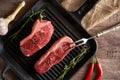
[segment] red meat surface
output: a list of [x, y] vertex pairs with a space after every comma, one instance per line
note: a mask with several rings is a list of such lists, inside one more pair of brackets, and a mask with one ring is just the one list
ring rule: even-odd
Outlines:
[[34, 24], [32, 28], [31, 34], [29, 35], [20, 42], [20, 48], [23, 54], [28, 57], [31, 56], [39, 50], [41, 49], [49, 42], [54, 31], [54, 28], [52, 24], [51, 25], [51, 21], [44, 20], [40, 20], [38, 19]]
[[52, 66], [58, 63], [63, 60], [64, 57], [74, 48], [75, 44], [70, 44], [74, 42], [73, 41], [70, 37], [66, 36], [63, 37], [56, 41], [48, 51], [36, 62], [34, 66], [36, 71], [40, 74], [42, 74], [49, 70]]

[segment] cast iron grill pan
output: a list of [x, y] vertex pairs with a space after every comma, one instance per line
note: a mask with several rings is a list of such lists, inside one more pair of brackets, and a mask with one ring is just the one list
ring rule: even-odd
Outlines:
[[[24, 24], [28, 17], [29, 16], [31, 15], [31, 11], [30, 11], [24, 16], [23, 17], [9, 33], [10, 34], [3, 38], [3, 40], [6, 39], [5, 43], [4, 44], [4, 54], [1, 54], [3, 58], [7, 61], [7, 65], [12, 65], [7, 68], [13, 70], [13, 72], [17, 74], [18, 77], [22, 80], [56, 80], [56, 79], [60, 74], [63, 69], [64, 69], [65, 65], [66, 65], [76, 56], [80, 53], [81, 49], [81, 47], [78, 47], [72, 50], [61, 62], [54, 66], [47, 72], [46, 73], [41, 75], [37, 73], [34, 69], [34, 64], [50, 47], [56, 40], [64, 36], [65, 35], [70, 36], [74, 41], [79, 39], [83, 37], [90, 37], [90, 36], [82, 27], [79, 23], [75, 22], [74, 18], [70, 15], [68, 14], [66, 15], [59, 12], [56, 10], [60, 10], [56, 7], [55, 9], [55, 6], [51, 5], [53, 3], [49, 3], [41, 0], [34, 5], [32, 9], [37, 11], [43, 9], [45, 10], [46, 17], [45, 19], [52, 21], [52, 23], [54, 26], [55, 30], [51, 40], [43, 49], [38, 51], [36, 54], [31, 57], [26, 57], [21, 53], [19, 45], [20, 41], [24, 38], [30, 34], [32, 27], [35, 21], [39, 18], [39, 14], [35, 16], [32, 17], [33, 21], [29, 21], [19, 34], [18, 34], [16, 39], [8, 38], [17, 31], [18, 31], [20, 27]], [[85, 62], [95, 54], [96, 48], [97, 48], [96, 43], [93, 39], [86, 44], [90, 49], [90, 51], [84, 55], [83, 59], [82, 60], [74, 69], [69, 72], [69, 75], [66, 75], [64, 79], [66, 80], [70, 79], [70, 78]], [[9, 57], [7, 58], [6, 59], [6, 54]], [[65, 12], [61, 10], [63, 13]], [[57, 4], [57, 3], [58, 2], [54, 3]], [[68, 19], [69, 16], [69, 21]], [[25, 76], [22, 76], [23, 75]]]

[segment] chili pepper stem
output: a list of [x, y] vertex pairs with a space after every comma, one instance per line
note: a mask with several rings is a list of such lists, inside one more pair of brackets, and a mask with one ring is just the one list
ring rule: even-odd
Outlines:
[[85, 80], [90, 80], [94, 69], [94, 61], [95, 63], [94, 58], [92, 58], [92, 60], [90, 64], [90, 65], [87, 76], [86, 75]]
[[94, 56], [91, 61], [91, 64], [94, 64], [95, 62]]
[[95, 80], [101, 80], [102, 76], [103, 76], [103, 72], [102, 67], [97, 57], [96, 58], [96, 66], [98, 71], [98, 75]]
[[96, 60], [96, 63], [99, 63], [99, 58], [98, 60], [97, 56], [95, 56]]

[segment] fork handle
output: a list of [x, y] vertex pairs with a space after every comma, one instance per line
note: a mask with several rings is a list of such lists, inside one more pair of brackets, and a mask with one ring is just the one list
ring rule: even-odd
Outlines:
[[113, 31], [120, 29], [120, 25], [118, 26], [116, 26], [109, 29], [103, 31], [97, 34], [96, 37], [100, 37], [100, 36], [110, 32]]

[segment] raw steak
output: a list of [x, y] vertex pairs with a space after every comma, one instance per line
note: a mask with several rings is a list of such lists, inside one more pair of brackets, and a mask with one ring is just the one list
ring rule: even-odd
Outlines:
[[31, 34], [25, 38], [20, 42], [20, 48], [23, 54], [28, 57], [31, 56], [39, 50], [41, 49], [49, 42], [54, 31], [54, 28], [52, 24], [51, 25], [51, 21], [43, 20], [39, 20], [39, 19], [34, 23]]
[[63, 58], [74, 48], [75, 44], [70, 44], [74, 42], [73, 41], [70, 37], [66, 36], [65, 36], [56, 41], [48, 51], [36, 62], [34, 66], [36, 71], [40, 74], [42, 74], [49, 70], [52, 66], [60, 62], [60, 60], [61, 62]]

